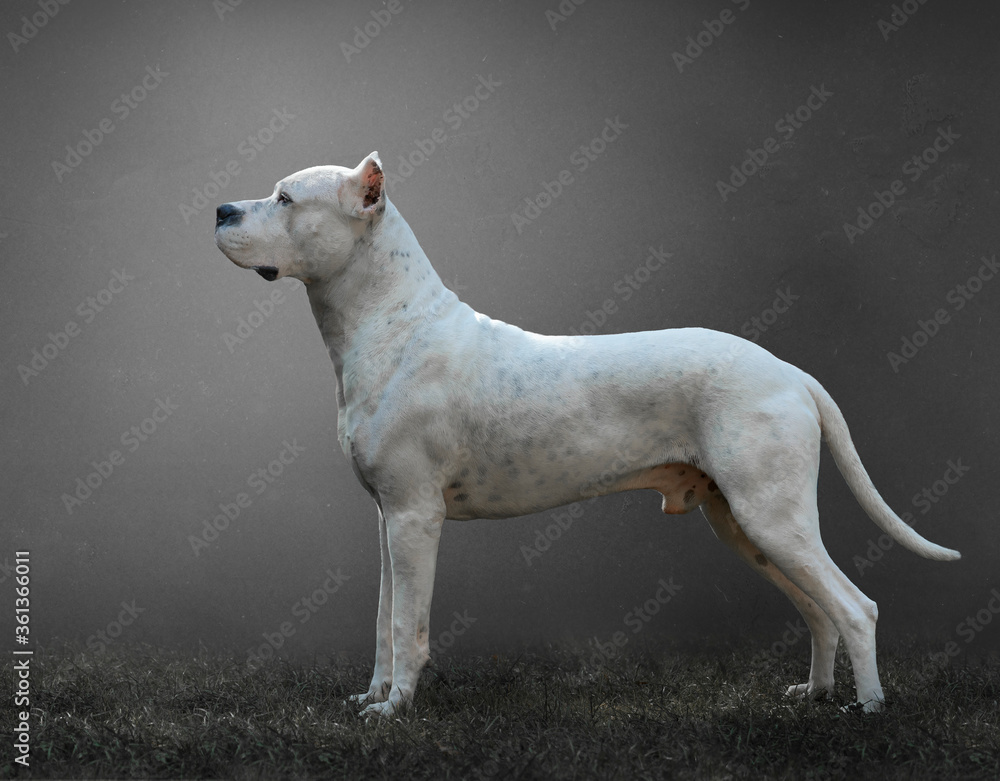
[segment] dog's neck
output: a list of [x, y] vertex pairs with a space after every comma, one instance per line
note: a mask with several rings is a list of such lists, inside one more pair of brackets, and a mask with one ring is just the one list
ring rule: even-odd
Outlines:
[[356, 384], [364, 394], [376, 391], [382, 377], [398, 363], [403, 349], [419, 327], [435, 314], [459, 304], [457, 297], [443, 284], [409, 226], [386, 196], [384, 210], [369, 222], [359, 222], [354, 244], [347, 262], [337, 274], [307, 282], [307, 291], [314, 316], [337, 372], [341, 392], [345, 392], [345, 373], [349, 385]]

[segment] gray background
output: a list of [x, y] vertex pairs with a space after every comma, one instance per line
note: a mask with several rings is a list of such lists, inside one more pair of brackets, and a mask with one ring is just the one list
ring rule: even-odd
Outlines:
[[[818, 377], [840, 403], [876, 486], [928, 538], [964, 552], [960, 564], [931, 563], [895, 546], [862, 571], [857, 565], [881, 532], [863, 515], [825, 452], [819, 495], [825, 541], [836, 561], [879, 604], [881, 637], [915, 638], [932, 652], [955, 640], [968, 659], [997, 647], [1000, 620], [970, 634], [967, 616], [987, 617], [998, 568], [994, 480], [999, 280], [989, 280], [957, 311], [953, 292], [998, 251], [996, 3], [926, 3], [896, 30], [879, 30], [894, 11], [889, 2], [614, 3], [591, 0], [558, 20], [558, 3], [401, 2], [394, 14], [377, 2], [68, 3], [50, 18], [37, 2], [5, 2], [0, 21], [4, 113], [0, 237], [2, 270], [2, 593], [8, 593], [14, 550], [31, 550], [34, 641], [71, 640], [103, 651], [104, 641], [218, 649], [244, 656], [287, 622], [294, 629], [281, 654], [372, 653], [379, 563], [375, 510], [336, 445], [335, 376], [301, 289], [234, 268], [213, 245], [214, 206], [228, 200], [265, 197], [280, 177], [316, 163], [354, 165], [374, 148], [397, 178], [389, 192], [446, 282], [476, 309], [545, 334], [580, 330], [607, 299], [617, 306], [600, 333], [697, 325], [751, 336], [755, 317], [769, 324], [759, 343]], [[634, 645], [674, 640], [719, 643], [747, 636], [778, 653], [794, 609], [715, 541], [701, 515], [663, 517], [651, 492], [596, 501], [530, 565], [523, 554], [553, 522], [552, 512], [501, 522], [447, 523], [441, 544], [431, 636], [440, 640], [455, 611], [475, 620], [447, 651], [508, 650], [553, 640], [586, 648], [623, 630]], [[853, 243], [843, 227], [898, 178], [907, 191]], [[770, 137], [780, 142], [764, 167], [724, 201], [716, 186]], [[519, 233], [512, 215], [564, 169], [574, 180]], [[655, 596], [662, 577], [682, 588], [637, 635], [625, 623], [629, 610]], [[243, 491], [252, 503], [196, 556], [190, 540]], [[68, 511], [64, 498], [116, 449], [124, 459], [86, 501]], [[950, 316], [905, 364], [892, 367], [888, 356], [941, 308]], [[620, 282], [642, 263], [651, 245], [673, 256], [625, 301]], [[258, 495], [246, 480], [276, 458], [286, 441], [305, 449]], [[726, 8], [732, 20], [701, 54], [680, 68], [674, 58]], [[774, 126], [815, 89], [833, 94], [789, 137]], [[132, 453], [121, 437], [153, 413], [159, 399], [177, 407]], [[585, 169], [572, 156], [616, 118], [627, 127]], [[914, 183], [902, 168], [950, 128], [957, 136]], [[105, 118], [114, 128], [67, 173], [53, 168]], [[277, 288], [284, 298], [242, 344], [225, 340]], [[35, 376], [21, 370], [72, 320], [80, 329]], [[344, 582], [304, 624], [295, 605], [321, 587], [331, 570]], [[88, 309], [117, 271], [135, 278], [98, 313]], [[483, 102], [472, 98], [480, 76], [499, 83]], [[122, 117], [120, 95], [133, 92], [144, 99]], [[912, 497], [937, 485], [936, 502], [916, 505]], [[46, 24], [27, 39], [24, 24], [40, 13]], [[794, 300], [780, 315], [772, 307], [779, 290]], [[378, 35], [351, 53], [366, 25]], [[949, 486], [949, 461], [968, 470]], [[125, 602], [138, 617], [116, 627]], [[240, 173], [219, 176], [231, 160]]]

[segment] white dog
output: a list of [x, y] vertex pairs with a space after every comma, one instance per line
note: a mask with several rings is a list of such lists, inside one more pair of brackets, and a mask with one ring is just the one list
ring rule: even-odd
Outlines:
[[725, 333], [693, 328], [583, 337], [537, 335], [474, 312], [443, 285], [404, 219], [386, 196], [379, 158], [374, 152], [352, 170], [334, 165], [309, 168], [281, 180], [267, 199], [224, 204], [217, 209], [216, 243], [231, 261], [272, 281], [289, 275], [306, 283], [310, 304], [337, 373], [338, 439], [357, 476], [378, 506], [382, 565], [374, 674], [368, 691], [353, 698], [367, 704], [364, 713], [390, 714], [411, 702], [421, 669], [429, 659], [429, 618], [439, 539], [444, 519], [502, 518], [532, 513], [594, 496], [641, 488], [659, 490], [664, 513], [686, 513], [700, 506], [719, 539], [789, 597], [807, 622], [813, 639], [809, 682], [789, 687], [788, 694], [810, 696], [832, 688], [836, 647], [842, 635], [853, 665], [858, 701], [866, 711], [881, 709], [884, 698], [876, 667], [875, 634], [877, 607], [834, 564], [820, 540], [816, 489], [822, 436], [857, 500], [878, 526], [903, 546], [928, 559], [955, 560], [961, 554], [926, 541], [893, 513], [877, 492], [860, 461], [839, 408], [817, 380], [752, 343]]

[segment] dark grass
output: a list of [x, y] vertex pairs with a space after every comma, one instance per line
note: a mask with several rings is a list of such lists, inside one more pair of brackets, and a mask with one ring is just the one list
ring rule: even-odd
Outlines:
[[[913, 651], [880, 651], [880, 667], [888, 701], [886, 714], [866, 715], [839, 710], [852, 694], [845, 659], [838, 661], [838, 690], [829, 701], [788, 701], [780, 694], [786, 684], [803, 679], [805, 660], [776, 659], [749, 647], [712, 654], [674, 651], [648, 656], [624, 656], [598, 666], [567, 650], [443, 660], [423, 676], [415, 708], [398, 719], [365, 721], [343, 698], [368, 686], [368, 662], [305, 665], [276, 661], [254, 671], [236, 659], [205, 654], [193, 657], [146, 648], [112, 651], [99, 656], [71, 649], [49, 650], [34, 657], [31, 773], [13, 765], [6, 739], [0, 777], [71, 778], [390, 778], [394, 779], [491, 778], [1000, 778], [1000, 661], [994, 659], [974, 668], [932, 668]], [[0, 713], [3, 734], [12, 735], [11, 707]]]

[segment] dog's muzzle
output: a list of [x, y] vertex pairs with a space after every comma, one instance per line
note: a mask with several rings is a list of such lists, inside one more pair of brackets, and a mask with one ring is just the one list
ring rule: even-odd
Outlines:
[[[245, 213], [243, 209], [236, 205], [231, 203], [226, 203], [217, 207], [216, 216], [216, 224], [215, 229], [217, 233], [222, 228], [240, 224]], [[278, 278], [279, 271], [277, 267], [264, 265], [258, 265], [251, 268], [267, 281], [274, 281]]]

